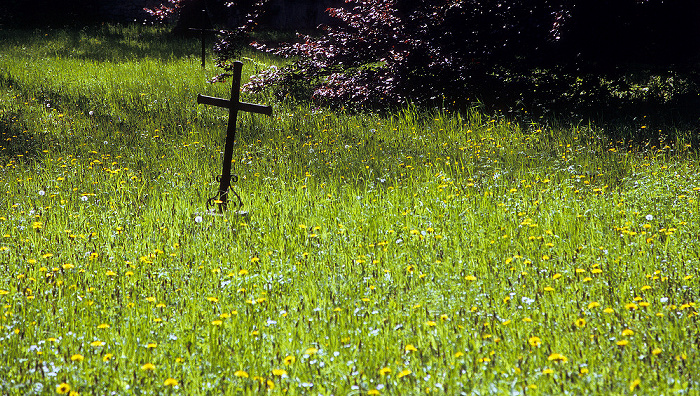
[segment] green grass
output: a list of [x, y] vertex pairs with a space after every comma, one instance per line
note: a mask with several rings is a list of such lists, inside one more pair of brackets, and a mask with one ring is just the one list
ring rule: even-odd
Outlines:
[[[219, 71], [199, 68], [197, 40], [176, 40], [159, 28], [105, 26], [77, 31], [0, 31], [0, 187], [0, 393], [4, 395], [48, 394], [73, 391], [83, 394], [421, 394], [697, 394], [700, 333], [698, 328], [700, 175], [697, 156], [683, 140], [670, 147], [625, 147], [593, 125], [566, 127], [517, 123], [471, 111], [463, 114], [409, 108], [386, 117], [336, 112], [244, 94], [244, 101], [272, 104], [275, 116], [241, 115], [234, 156], [235, 186], [250, 217], [205, 215], [205, 201], [217, 191], [227, 111], [195, 104], [197, 93], [227, 97], [230, 86], [205, 82]], [[243, 74], [280, 60], [249, 52]]]

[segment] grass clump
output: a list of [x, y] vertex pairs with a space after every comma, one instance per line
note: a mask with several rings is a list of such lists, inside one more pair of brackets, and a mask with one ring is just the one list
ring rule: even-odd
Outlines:
[[[44, 37], [36, 41], [3, 40], [0, 120], [3, 197], [0, 201], [0, 388], [7, 394], [81, 393], [282, 394], [544, 393], [692, 393], [697, 389], [698, 363], [698, 168], [696, 155], [682, 139], [670, 146], [642, 148], [608, 140], [596, 126], [562, 127], [516, 123], [473, 110], [464, 112], [404, 110], [389, 116], [335, 112], [275, 101], [273, 118], [241, 114], [233, 168], [241, 180], [235, 186], [252, 214], [249, 218], [204, 216], [204, 203], [216, 190], [227, 115], [224, 110], [194, 104], [197, 93], [226, 97], [229, 86], [205, 83], [217, 70], [200, 68], [196, 50], [164, 56], [162, 48], [196, 48], [196, 42], [171, 38], [158, 29], [110, 26], [80, 31], [3, 32], [4, 37]], [[85, 58], [93, 40], [112, 50], [129, 35], [137, 52], [102, 50]], [[253, 73], [253, 63], [275, 62], [250, 52], [244, 73]], [[75, 51], [57, 52], [67, 37], [79, 37]], [[246, 96], [246, 102], [272, 103], [270, 96]]]

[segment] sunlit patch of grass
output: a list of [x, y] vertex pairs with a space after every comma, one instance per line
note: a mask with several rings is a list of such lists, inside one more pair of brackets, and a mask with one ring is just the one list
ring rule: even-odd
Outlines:
[[[201, 69], [195, 52], [164, 57], [155, 47], [176, 45], [158, 29], [107, 27], [94, 31], [52, 32], [35, 42], [3, 41], [2, 67], [0, 185], [0, 352], [0, 388], [8, 394], [111, 393], [251, 394], [265, 392], [295, 394], [531, 393], [656, 393], [693, 392], [697, 375], [698, 225], [698, 157], [684, 144], [642, 149], [607, 140], [594, 126], [566, 127], [517, 123], [478, 112], [427, 111], [408, 108], [389, 116], [333, 112], [256, 96], [244, 100], [274, 105], [274, 117], [241, 114], [234, 159], [235, 185], [251, 216], [207, 216], [204, 203], [216, 190], [227, 111], [194, 104], [197, 92], [226, 97], [229, 87], [204, 82], [217, 71]], [[79, 49], [95, 55], [55, 53], [68, 36], [104, 44], [99, 51], [84, 43]], [[111, 51], [127, 38], [143, 53]], [[273, 62], [250, 52], [247, 59]]]

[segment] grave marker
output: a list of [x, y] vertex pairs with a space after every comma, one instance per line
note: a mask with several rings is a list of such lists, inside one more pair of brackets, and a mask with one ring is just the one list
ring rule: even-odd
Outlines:
[[225, 31], [212, 29], [196, 28], [189, 28], [188, 30], [200, 33], [201, 43], [201, 67], [205, 69], [206, 57], [206, 42], [205, 38], [207, 33], [221, 34], [225, 34]]
[[[214, 204], [219, 204], [219, 214], [228, 209], [228, 196], [231, 182], [235, 182], [238, 180], [237, 176], [231, 174], [231, 165], [233, 150], [233, 145], [235, 138], [237, 117], [238, 111], [242, 111], [267, 115], [272, 116], [272, 107], [262, 105], [240, 102], [240, 90], [241, 76], [243, 63], [239, 61], [234, 62], [232, 87], [230, 100], [201, 95], [197, 95], [197, 104], [206, 104], [229, 109], [229, 118], [228, 122], [224, 153], [222, 172], [218, 179], [220, 183], [219, 189], [216, 195], [207, 201], [207, 206], [208, 210]], [[243, 203], [240, 197], [235, 191], [231, 190], [238, 200], [238, 209], [242, 208]]]

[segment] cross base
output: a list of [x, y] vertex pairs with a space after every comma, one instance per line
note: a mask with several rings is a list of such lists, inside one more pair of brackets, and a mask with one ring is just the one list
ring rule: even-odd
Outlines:
[[[213, 209], [214, 205], [218, 205], [219, 213], [222, 213], [228, 209], [229, 203], [229, 192], [235, 196], [237, 202], [236, 207], [240, 210], [244, 205], [242, 200], [239, 194], [234, 191], [230, 186], [230, 183], [224, 183], [226, 185], [224, 190], [220, 190], [212, 197], [207, 200], [206, 205], [208, 211]], [[232, 176], [230, 180], [234, 182], [237, 181], [237, 176]]]
[[203, 215], [215, 217], [229, 217], [231, 216], [243, 218], [248, 218], [252, 215], [250, 211], [242, 211], [238, 210], [234, 211], [229, 211], [225, 213], [218, 212], [214, 209], [210, 209], [203, 212], [195, 212], [194, 215]]

